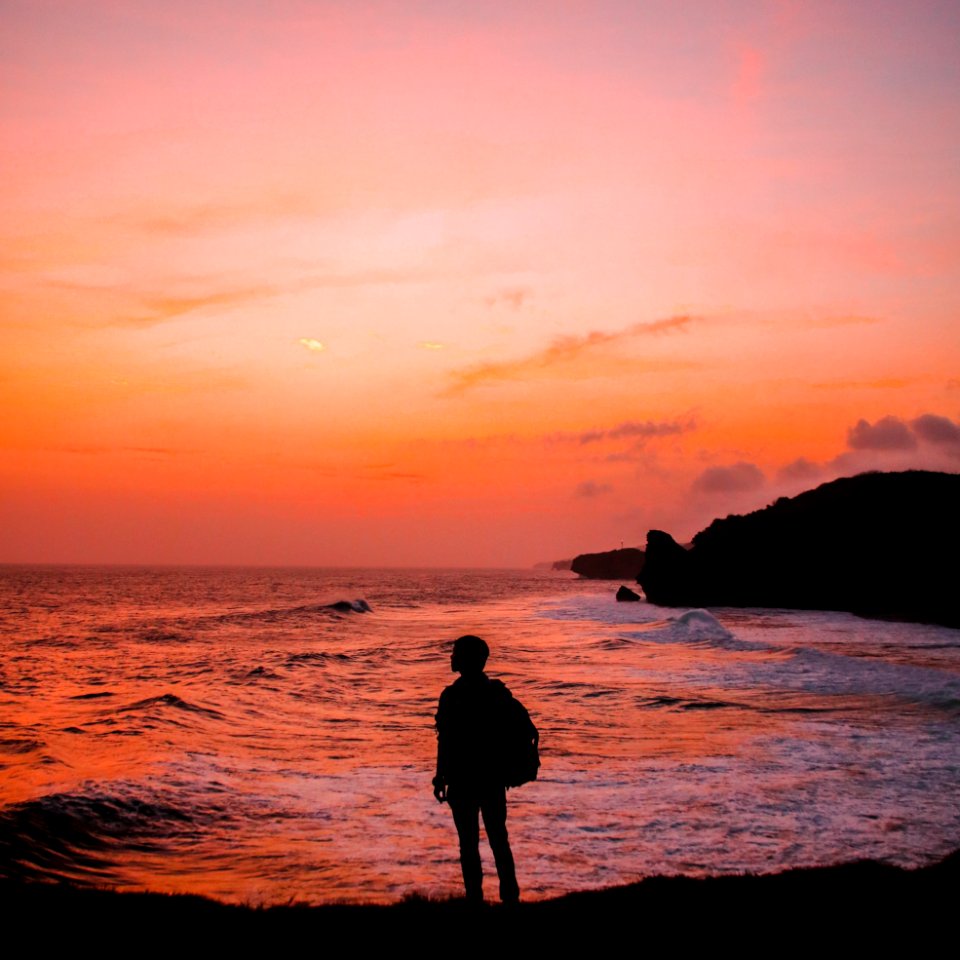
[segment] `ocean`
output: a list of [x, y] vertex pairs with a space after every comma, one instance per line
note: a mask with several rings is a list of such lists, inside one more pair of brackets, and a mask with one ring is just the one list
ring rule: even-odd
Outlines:
[[510, 792], [508, 825], [525, 900], [633, 881], [650, 875], [762, 872], [872, 858], [906, 866], [926, 865], [960, 846], [960, 631], [935, 626], [874, 621], [836, 612], [744, 609], [681, 610], [613, 600], [616, 584], [538, 570], [415, 570], [5, 566], [0, 572], [0, 876], [205, 895], [248, 904], [396, 901], [407, 894], [456, 895], [461, 891], [455, 833], [449, 811], [432, 797], [436, 697], [450, 681], [449, 644], [462, 633], [480, 634], [492, 649], [487, 673], [502, 679], [528, 708], [541, 733], [541, 779]]

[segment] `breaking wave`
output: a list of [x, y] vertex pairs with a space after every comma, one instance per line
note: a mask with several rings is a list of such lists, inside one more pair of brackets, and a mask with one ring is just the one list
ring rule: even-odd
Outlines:
[[144, 699], [124, 707], [117, 708], [116, 713], [128, 713], [144, 711], [153, 711], [158, 708], [172, 708], [213, 718], [220, 719], [224, 716], [221, 712], [190, 703], [173, 694], [168, 693]]
[[172, 835], [192, 829], [198, 811], [188, 812], [170, 804], [110, 794], [94, 793], [59, 793], [8, 806], [0, 814], [0, 878], [23, 880], [68, 879], [79, 884], [99, 884], [118, 881], [119, 877], [111, 865], [115, 862], [115, 852], [121, 848], [129, 851], [154, 852], [164, 848]]

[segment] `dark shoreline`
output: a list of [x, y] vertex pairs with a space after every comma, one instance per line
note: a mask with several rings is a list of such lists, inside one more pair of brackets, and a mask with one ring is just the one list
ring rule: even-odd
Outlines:
[[573, 893], [508, 909], [492, 903], [473, 908], [461, 900], [431, 900], [414, 896], [390, 905], [331, 904], [312, 906], [295, 903], [268, 907], [230, 905], [198, 896], [149, 893], [119, 893], [108, 889], [77, 888], [68, 884], [0, 881], [0, 899], [7, 917], [7, 930], [24, 925], [55, 936], [91, 932], [102, 942], [119, 935], [181, 939], [201, 934], [240, 944], [251, 938], [302, 935], [344, 938], [358, 944], [387, 935], [415, 935], [422, 949], [433, 950], [431, 937], [439, 935], [438, 945], [450, 945], [449, 937], [509, 945], [517, 940], [559, 944], [596, 937], [599, 946], [606, 934], [620, 932], [677, 944], [689, 943], [689, 938], [730, 937], [735, 926], [744, 944], [761, 935], [776, 935], [780, 941], [830, 939], [827, 931], [880, 942], [890, 935], [908, 935], [915, 944], [936, 931], [956, 932], [956, 898], [960, 887], [960, 849], [933, 865], [909, 870], [868, 860], [761, 875], [750, 874], [702, 878], [654, 877], [624, 886]]

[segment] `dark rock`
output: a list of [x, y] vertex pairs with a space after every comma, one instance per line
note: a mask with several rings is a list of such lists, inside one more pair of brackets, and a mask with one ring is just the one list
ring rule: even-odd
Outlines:
[[373, 612], [367, 601], [361, 598], [353, 601], [341, 600], [327, 605], [329, 609], [344, 613], [356, 612], [359, 613]]
[[843, 610], [868, 615], [960, 626], [960, 607], [955, 580], [955, 562], [945, 560], [960, 539], [960, 475], [913, 471], [898, 473], [871, 473], [833, 481], [792, 498], [781, 498], [763, 510], [716, 520], [694, 537], [691, 550], [684, 550], [667, 533], [649, 531], [645, 566], [638, 579], [649, 602], [669, 606], [748, 606]]
[[616, 594], [616, 600], [622, 602], [635, 602], [640, 600], [642, 598], [635, 592], [625, 586], [621, 585]]
[[681, 546], [667, 533], [657, 530], [650, 530], [647, 537], [646, 561], [638, 579], [649, 602], [667, 606], [686, 605], [694, 606], [699, 605], [686, 598], [697, 594], [694, 563], [688, 550]]
[[644, 564], [644, 552], [637, 548], [624, 548], [600, 553], [579, 555], [571, 562], [571, 570], [581, 576], [589, 579], [636, 580]]

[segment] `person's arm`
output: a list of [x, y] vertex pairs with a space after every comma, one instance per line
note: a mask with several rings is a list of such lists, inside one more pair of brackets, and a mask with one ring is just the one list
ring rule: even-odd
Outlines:
[[434, 795], [438, 802], [443, 803], [446, 799], [446, 763], [445, 750], [446, 746], [444, 733], [445, 715], [443, 697], [441, 696], [436, 716], [437, 744], [437, 753], [436, 772], [432, 782]]
[[438, 745], [436, 773], [432, 782], [434, 795], [438, 802], [443, 803], [446, 799], [446, 780], [444, 774], [444, 768], [442, 752], [442, 740], [438, 737]]

